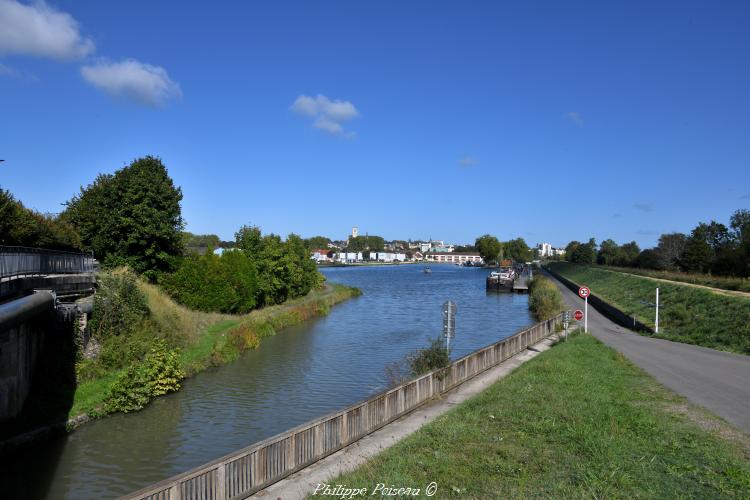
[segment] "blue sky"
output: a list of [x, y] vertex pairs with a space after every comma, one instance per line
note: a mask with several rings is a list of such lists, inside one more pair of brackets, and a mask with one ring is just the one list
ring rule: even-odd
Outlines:
[[558, 245], [592, 236], [653, 245], [661, 232], [688, 231], [699, 221], [727, 221], [733, 210], [750, 207], [750, 5], [746, 2], [256, 2], [138, 2], [65, 1], [28, 3], [0, 0], [0, 159], [0, 184], [37, 211], [53, 212], [99, 172], [112, 172], [140, 155], [159, 155], [184, 193], [183, 212], [189, 231], [231, 237], [240, 224], [253, 223], [270, 232], [344, 237], [352, 227], [388, 238], [429, 238], [467, 242], [484, 233]]

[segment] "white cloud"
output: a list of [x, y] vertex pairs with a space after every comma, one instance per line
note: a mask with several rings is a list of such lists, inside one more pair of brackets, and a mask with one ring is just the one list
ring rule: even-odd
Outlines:
[[0, 0], [0, 54], [14, 54], [29, 55], [39, 57], [48, 57], [60, 60], [73, 59], [85, 56], [94, 52], [95, 48], [93, 41], [80, 35], [78, 22], [69, 14], [57, 10], [40, 0], [30, 4], [23, 4], [15, 0]]
[[470, 167], [478, 164], [479, 162], [478, 160], [470, 156], [465, 156], [465, 157], [459, 160], [459, 165], [462, 167]]
[[568, 119], [569, 119], [574, 123], [580, 127], [584, 127], [584, 121], [580, 113], [576, 112], [568, 112], [566, 115]]
[[313, 126], [330, 134], [338, 136], [352, 137], [354, 134], [345, 130], [342, 123], [357, 117], [359, 113], [355, 106], [349, 101], [335, 100], [331, 100], [323, 95], [319, 94], [315, 97], [303, 95], [298, 96], [290, 108], [293, 111], [299, 114], [307, 116], [314, 117]]
[[178, 98], [182, 96], [181, 90], [178, 84], [170, 79], [164, 68], [143, 63], [132, 59], [119, 62], [112, 62], [101, 61], [93, 65], [81, 67], [81, 73], [84, 79], [97, 88], [114, 97], [123, 97], [148, 106], [158, 106], [164, 104], [169, 98]]

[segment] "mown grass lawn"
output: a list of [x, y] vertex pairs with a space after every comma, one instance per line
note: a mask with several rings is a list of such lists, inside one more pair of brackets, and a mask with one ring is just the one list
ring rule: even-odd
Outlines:
[[439, 486], [435, 498], [453, 497], [474, 498], [581, 498], [748, 498], [750, 494], [750, 438], [657, 384], [652, 378], [611, 349], [590, 336], [576, 336], [533, 359], [479, 395], [453, 409], [355, 471], [330, 482], [356, 488], [367, 487], [371, 491], [379, 483], [401, 487], [424, 487], [433, 481]]
[[611, 270], [562, 262], [549, 264], [551, 270], [578, 284], [589, 286], [594, 294], [647, 325], [654, 326], [655, 310], [649, 305], [655, 303], [655, 289], [660, 288], [660, 332], [658, 336], [670, 340], [698, 345], [743, 354], [750, 354], [750, 298], [739, 296], [731, 296], [685, 285], [660, 282]]

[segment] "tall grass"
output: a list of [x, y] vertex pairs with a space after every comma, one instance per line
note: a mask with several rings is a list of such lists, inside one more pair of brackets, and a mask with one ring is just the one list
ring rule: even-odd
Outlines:
[[554, 283], [544, 276], [538, 274], [528, 283], [529, 295], [529, 308], [532, 312], [538, 321], [543, 321], [551, 318], [565, 309], [565, 305], [560, 291]]
[[549, 263], [549, 268], [579, 285], [589, 286], [594, 294], [645, 324], [653, 327], [655, 322], [655, 288], [660, 288], [660, 331], [658, 336], [666, 339], [750, 355], [750, 297], [732, 296], [676, 283], [656, 282], [646, 278], [591, 266], [585, 266], [563, 262]]

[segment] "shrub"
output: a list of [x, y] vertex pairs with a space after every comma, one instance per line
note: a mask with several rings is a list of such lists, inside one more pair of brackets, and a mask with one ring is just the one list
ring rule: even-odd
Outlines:
[[164, 341], [158, 340], [142, 362], [131, 364], [112, 386], [110, 394], [105, 403], [105, 411], [110, 412], [120, 411], [127, 412], [141, 409], [154, 397], [176, 391], [180, 388], [180, 382], [185, 376], [179, 366], [179, 356], [176, 350], [170, 350]]
[[543, 321], [551, 318], [565, 309], [565, 305], [563, 301], [561, 292], [550, 280], [543, 276], [537, 274], [529, 283], [529, 308], [533, 313], [537, 320]]
[[101, 273], [97, 276], [98, 290], [94, 297], [94, 303], [91, 321], [89, 325], [92, 336], [102, 340], [113, 336], [126, 335], [133, 331], [149, 313], [146, 297], [139, 289], [135, 275], [127, 270], [120, 270], [113, 272]]
[[248, 312], [255, 307], [258, 285], [255, 264], [246, 256], [240, 252], [229, 251], [220, 256], [210, 253], [200, 256], [189, 256], [183, 259], [176, 272], [161, 277], [161, 285], [178, 302], [190, 308], [208, 312], [212, 311], [239, 314]]
[[416, 350], [407, 356], [407, 361], [411, 371], [412, 376], [416, 377], [436, 369], [448, 366], [450, 362], [449, 353], [445, 347], [441, 338], [437, 338], [431, 339], [429, 347]]

